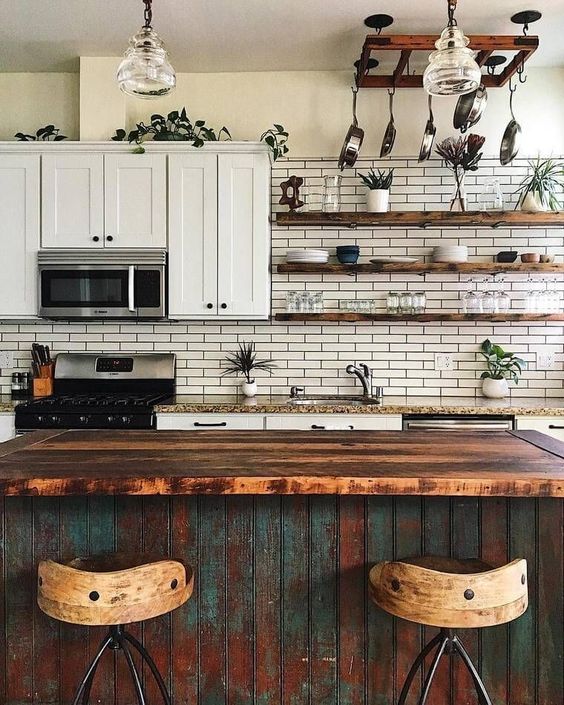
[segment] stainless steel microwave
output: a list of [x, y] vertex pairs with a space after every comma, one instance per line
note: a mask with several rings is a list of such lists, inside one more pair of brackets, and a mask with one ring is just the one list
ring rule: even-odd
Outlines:
[[71, 320], [76, 319], [163, 319], [166, 315], [166, 251], [160, 250], [94, 251], [82, 250], [43, 250], [38, 253], [39, 281], [39, 315], [46, 318]]

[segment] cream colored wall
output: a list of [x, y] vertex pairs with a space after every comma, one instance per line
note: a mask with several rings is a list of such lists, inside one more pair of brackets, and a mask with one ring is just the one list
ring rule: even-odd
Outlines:
[[79, 93], [79, 74], [63, 73], [0, 73], [0, 140], [11, 140], [16, 132], [33, 133], [39, 128], [47, 124], [55, 124], [69, 139], [79, 139], [78, 97]]

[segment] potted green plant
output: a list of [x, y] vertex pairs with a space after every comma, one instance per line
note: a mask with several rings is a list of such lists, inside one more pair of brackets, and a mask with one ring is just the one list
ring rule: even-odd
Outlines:
[[222, 375], [240, 375], [244, 377], [241, 386], [241, 390], [244, 396], [249, 397], [254, 397], [257, 393], [257, 385], [256, 380], [253, 374], [254, 370], [263, 370], [272, 376], [272, 370], [275, 366], [272, 359], [258, 360], [254, 342], [244, 342], [239, 344], [239, 349], [232, 353], [226, 355], [227, 366]]
[[367, 198], [367, 211], [379, 213], [388, 211], [390, 190], [393, 180], [393, 168], [387, 171], [379, 170], [376, 172], [372, 169], [366, 174], [358, 173], [362, 181], [368, 187]]
[[492, 398], [503, 398], [507, 396], [509, 392], [507, 380], [511, 378], [517, 385], [519, 380], [519, 376], [526, 365], [526, 362], [512, 353], [506, 352], [499, 346], [487, 339], [482, 342], [480, 353], [485, 359], [487, 368], [481, 375], [482, 383], [482, 390], [485, 397]]
[[553, 159], [542, 159], [538, 156], [537, 159], [528, 161], [530, 172], [522, 181], [515, 193], [519, 194], [518, 206], [523, 210], [536, 212], [550, 210], [556, 211], [562, 209], [562, 193], [564, 189], [564, 163]]

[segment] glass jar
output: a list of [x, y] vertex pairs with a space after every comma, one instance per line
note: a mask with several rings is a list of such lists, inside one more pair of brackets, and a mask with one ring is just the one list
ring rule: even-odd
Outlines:
[[386, 309], [388, 313], [395, 314], [399, 313], [400, 298], [399, 293], [394, 291], [390, 291], [387, 295], [386, 304]]
[[299, 311], [300, 297], [302, 292], [298, 291], [287, 291], [286, 294], [286, 311], [290, 313], [295, 313]]
[[324, 212], [339, 212], [341, 205], [341, 187], [342, 175], [332, 175], [324, 177], [323, 197], [322, 208]]
[[503, 210], [504, 204], [504, 198], [499, 179], [495, 178], [489, 178], [484, 183], [483, 189], [478, 197], [479, 207], [481, 211], [499, 210]]
[[412, 299], [413, 311], [414, 314], [421, 314], [425, 312], [426, 304], [426, 295], [424, 291], [414, 292]]
[[413, 313], [413, 295], [409, 292], [401, 292], [399, 296], [399, 306], [400, 312], [405, 314], [409, 314]]
[[324, 308], [323, 303], [323, 292], [313, 292], [310, 294], [311, 310], [314, 313], [322, 313]]

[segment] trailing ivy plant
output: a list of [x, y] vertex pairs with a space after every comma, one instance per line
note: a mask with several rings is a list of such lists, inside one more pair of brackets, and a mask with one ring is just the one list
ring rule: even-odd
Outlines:
[[61, 141], [68, 138], [64, 135], [60, 135], [60, 129], [51, 124], [38, 129], [34, 135], [32, 135], [20, 132], [16, 133], [14, 137], [19, 141]]
[[288, 133], [282, 125], [274, 124], [274, 126], [266, 131], [261, 135], [260, 140], [265, 142], [271, 149], [273, 156], [273, 161], [275, 161], [282, 156], [286, 154], [290, 149], [287, 147]]

